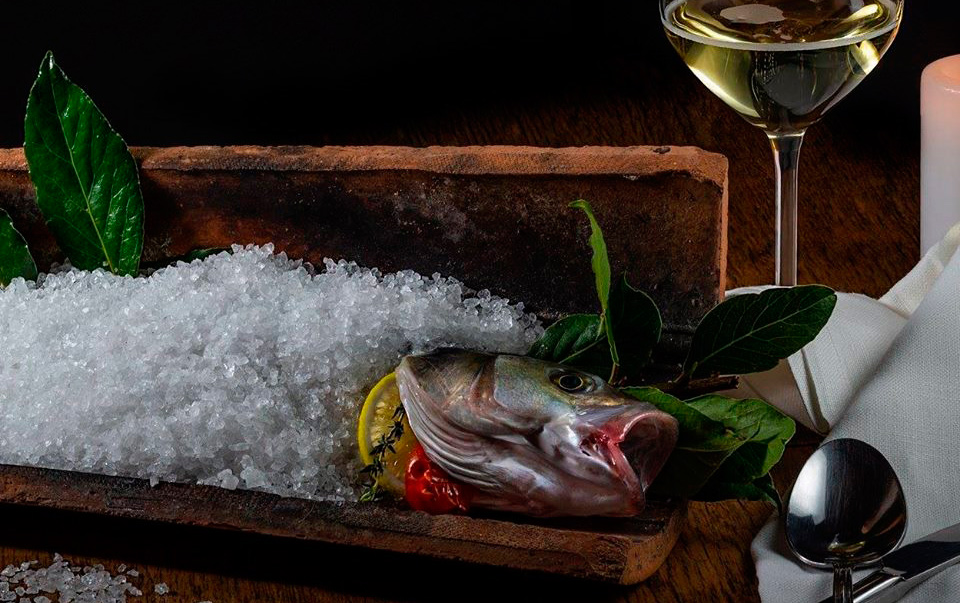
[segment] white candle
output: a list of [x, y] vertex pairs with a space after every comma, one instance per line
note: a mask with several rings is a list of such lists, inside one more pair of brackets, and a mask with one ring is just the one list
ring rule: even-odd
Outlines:
[[952, 225], [960, 221], [960, 54], [941, 59], [927, 66], [922, 75], [921, 86], [922, 142], [921, 157], [921, 245], [923, 253], [943, 238]]

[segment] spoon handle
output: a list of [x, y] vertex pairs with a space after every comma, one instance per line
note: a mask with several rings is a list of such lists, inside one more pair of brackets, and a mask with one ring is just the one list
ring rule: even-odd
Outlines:
[[835, 565], [834, 568], [834, 603], [853, 603], [853, 597], [852, 592], [853, 588], [852, 573], [852, 568], [848, 566]]

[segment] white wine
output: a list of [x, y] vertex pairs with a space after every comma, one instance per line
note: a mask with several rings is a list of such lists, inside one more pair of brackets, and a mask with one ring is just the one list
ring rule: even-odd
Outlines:
[[750, 122], [771, 133], [783, 134], [801, 131], [818, 120], [872, 71], [895, 37], [901, 18], [902, 4], [887, 0], [676, 0], [663, 11], [663, 23], [669, 40], [696, 75], [708, 88]]

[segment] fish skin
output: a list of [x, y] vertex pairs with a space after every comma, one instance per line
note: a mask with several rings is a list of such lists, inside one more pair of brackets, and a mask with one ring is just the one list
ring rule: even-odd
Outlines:
[[[405, 356], [396, 372], [401, 399], [412, 429], [429, 459], [455, 479], [478, 489], [473, 506], [540, 516], [635, 515], [645, 506], [645, 491], [659, 472], [677, 441], [677, 420], [649, 404], [625, 396], [598, 377], [572, 368], [524, 356], [497, 355], [453, 349], [442, 349], [429, 354]], [[569, 391], [579, 380], [583, 386]]]

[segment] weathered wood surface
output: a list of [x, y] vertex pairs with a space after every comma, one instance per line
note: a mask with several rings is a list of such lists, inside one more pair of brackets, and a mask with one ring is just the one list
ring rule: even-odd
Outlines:
[[[326, 257], [343, 258], [386, 271], [412, 269], [426, 275], [438, 272], [527, 304], [528, 308], [546, 316], [595, 310], [596, 302], [583, 216], [567, 204], [581, 197], [590, 201], [603, 225], [614, 271], [628, 271], [633, 284], [644, 289], [658, 302], [670, 329], [689, 329], [719, 299], [725, 285], [726, 223], [726, 158], [694, 148], [664, 147], [593, 147], [558, 149], [495, 146], [411, 148], [399, 147], [219, 147], [136, 149], [144, 189], [146, 234], [144, 257], [148, 260], [180, 255], [194, 248], [271, 242], [291, 256], [318, 264]], [[0, 150], [0, 207], [5, 207], [27, 239], [41, 269], [62, 258], [36, 209], [22, 149]]]
[[[414, 601], [605, 601], [621, 603], [681, 603], [690, 601], [757, 602], [755, 580], [747, 550], [751, 539], [773, 510], [769, 504], [744, 502], [692, 503], [674, 551], [654, 575], [634, 587], [625, 587], [534, 572], [525, 572], [363, 548], [335, 546], [302, 538], [282, 538], [261, 534], [131, 519], [146, 509], [142, 489], [151, 500], [161, 492], [196, 487], [165, 485], [152, 492], [138, 480], [121, 479], [112, 483], [114, 501], [110, 516], [67, 511], [72, 494], [86, 499], [84, 507], [103, 493], [102, 478], [92, 477], [85, 488], [73, 478], [59, 484], [55, 473], [19, 468], [0, 469], [0, 497], [43, 503], [47, 508], [30, 505], [2, 505], [3, 528], [0, 532], [0, 565], [36, 559], [47, 565], [56, 551], [78, 564], [102, 563], [114, 572], [121, 563], [136, 568], [143, 575], [132, 581], [149, 594], [156, 583], [165, 581], [172, 593], [159, 601], [274, 602], [305, 603], [319, 601], [359, 603]], [[819, 438], [801, 430], [775, 473], [775, 483], [782, 492], [793, 480], [806, 457], [814, 450]], [[230, 513], [230, 498], [238, 494], [204, 487], [196, 493], [213, 492], [200, 506], [191, 505], [191, 512], [210, 520]], [[47, 482], [47, 500], [37, 501], [37, 484]], [[176, 514], [180, 494], [171, 499], [172, 509], [153, 512]]]
[[[103, 563], [114, 572], [120, 563], [137, 568], [143, 576], [134, 582], [146, 591], [159, 581], [171, 587], [171, 596], [156, 601], [276, 602], [297, 603], [328, 601], [337, 603], [487, 601], [523, 602], [542, 601], [602, 601], [614, 603], [759, 602], [748, 550], [751, 539], [773, 511], [766, 503], [727, 502], [723, 503], [692, 503], [676, 547], [658, 572], [640, 584], [630, 587], [428, 558], [293, 539], [69, 512], [26, 506], [2, 506], [4, 526], [0, 539], [0, 565], [37, 558], [47, 564], [55, 551], [80, 564]], [[802, 462], [814, 449], [818, 439], [805, 431], [798, 436], [774, 477], [781, 490], [794, 478]]]
[[554, 574], [624, 584], [635, 584], [656, 571], [676, 543], [685, 512], [685, 504], [676, 502], [650, 504], [642, 515], [627, 519], [564, 519], [529, 521], [514, 517], [466, 517], [451, 515], [433, 516], [386, 504], [318, 502], [254, 492], [188, 484], [160, 484], [153, 487], [145, 480], [5, 465], [0, 465], [0, 503], [210, 528], [309, 541], [361, 547]]

